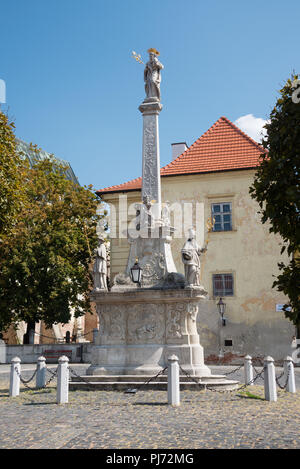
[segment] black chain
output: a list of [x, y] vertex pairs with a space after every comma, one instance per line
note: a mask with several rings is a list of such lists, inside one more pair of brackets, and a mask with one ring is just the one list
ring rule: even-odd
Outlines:
[[252, 365], [254, 372], [255, 370], [256, 375], [259, 375], [262, 380], [264, 380], [264, 375], [262, 375], [262, 373], [258, 371], [257, 370], [253, 365]]
[[238, 371], [245, 366], [243, 365], [245, 364], [241, 364], [239, 367], [233, 370], [228, 372], [229, 373], [221, 373], [225, 376], [227, 376], [234, 373]]
[[[59, 339], [55, 337], [47, 336], [34, 331], [34, 334], [38, 335], [38, 336], [50, 339], [57, 341], [63, 340], [65, 343], [65, 338]], [[93, 330], [90, 330], [90, 331], [84, 334], [81, 334], [80, 337], [83, 337], [93, 332]]]
[[27, 389], [31, 390], [35, 390], [35, 388], [31, 388], [27, 383], [28, 383], [33, 379], [35, 375], [37, 370], [36, 369], [32, 377], [28, 380], [24, 380], [21, 375], [17, 367], [14, 367], [14, 369], [21, 382], [22, 382]]
[[[206, 389], [213, 392], [224, 393], [238, 392], [239, 391], [249, 386], [249, 385], [254, 383], [260, 376], [264, 371], [264, 367], [263, 370], [262, 369], [261, 373], [257, 374], [255, 378], [254, 378], [250, 381], [242, 386], [236, 389], [230, 390], [220, 390], [212, 388], [206, 385], [205, 388]], [[189, 379], [193, 381], [202, 388], [203, 384], [195, 379], [194, 377], [190, 375], [179, 365], [180, 369]]]
[[[148, 384], [159, 376], [165, 372], [168, 367], [165, 367], [165, 368], [161, 370], [155, 375], [151, 377], [143, 383], [136, 389], [128, 390], [124, 392], [126, 393], [135, 393], [139, 391], [142, 387]], [[87, 383], [87, 381], [79, 375], [78, 374], [75, 370], [70, 367], [69, 368], [70, 372], [77, 378], [82, 382]]]
[[157, 378], [157, 377], [161, 375], [166, 371], [168, 367], [166, 366], [165, 368], [159, 371], [156, 375], [151, 377], [146, 381], [136, 388], [134, 389], [130, 389], [124, 392], [127, 393], [136, 393], [141, 390], [142, 387], [147, 385], [148, 384], [153, 380]]
[[201, 386], [201, 382], [200, 384], [199, 381], [196, 380], [193, 376], [189, 374], [179, 365], [180, 370], [191, 380], [197, 384], [197, 385]]
[[284, 389], [286, 389], [289, 379], [291, 368], [291, 364], [290, 366], [289, 364], [288, 369], [286, 380], [284, 385], [282, 385], [279, 383], [279, 379], [284, 375], [284, 370], [277, 378], [275, 375], [276, 382], [279, 388], [283, 390]]
[[219, 390], [207, 387], [205, 388], [207, 389], [214, 392], [225, 393], [238, 392], [244, 389], [250, 385], [254, 384], [264, 372], [265, 368], [262, 368], [264, 369], [253, 378], [253, 379], [236, 389], [230, 390]]
[[24, 385], [30, 383], [28, 382], [32, 381], [35, 376], [37, 372], [37, 369], [36, 369], [31, 377], [32, 378], [30, 378], [27, 380], [26, 380], [23, 378], [22, 377], [19, 373], [17, 368], [15, 368], [16, 371], [20, 379], [20, 380]]
[[87, 382], [87, 381], [79, 375], [78, 374], [75, 370], [70, 367], [68, 367], [68, 368], [71, 373], [74, 376], [80, 380], [80, 382], [88, 383]]
[[[31, 378], [28, 380], [24, 380], [21, 375], [17, 367], [15, 367], [16, 374], [17, 374], [20, 380], [24, 385], [26, 388], [32, 391], [34, 391], [38, 388], [33, 388], [29, 386], [28, 385], [28, 384], [35, 376], [37, 372], [37, 368]], [[58, 368], [53, 372], [47, 368], [46, 369], [47, 371], [51, 373], [51, 377], [49, 379], [45, 384], [45, 385], [37, 389], [45, 389], [55, 377], [57, 374]]]
[[51, 369], [47, 368], [46, 367], [46, 371], [52, 375], [56, 375], [57, 371], [57, 369], [53, 372]]
[[53, 371], [47, 368], [46, 369], [49, 373], [50, 371], [51, 376], [48, 380], [43, 387], [39, 388], [41, 389], [45, 389], [57, 375], [58, 371], [58, 366], [54, 372]]

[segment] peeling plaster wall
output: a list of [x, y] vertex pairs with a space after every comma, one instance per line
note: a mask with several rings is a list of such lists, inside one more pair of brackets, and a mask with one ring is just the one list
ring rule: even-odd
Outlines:
[[[219, 202], [231, 202], [233, 231], [209, 233], [208, 251], [202, 258], [202, 282], [208, 292], [209, 300], [200, 312], [198, 318], [198, 326], [200, 337], [206, 356], [217, 355], [221, 344], [224, 351], [237, 355], [249, 354], [255, 356], [268, 354], [279, 360], [291, 352], [291, 344], [295, 329], [291, 322], [284, 318], [283, 312], [276, 312], [276, 304], [286, 303], [286, 297], [272, 288], [272, 284], [279, 271], [277, 265], [280, 260], [287, 261], [286, 254], [280, 255], [282, 239], [268, 232], [268, 225], [262, 225], [258, 214], [259, 206], [249, 195], [249, 187], [253, 182], [254, 170], [244, 170], [205, 174], [170, 177], [162, 177], [162, 201], [199, 203], [204, 202], [204, 216], [206, 221], [211, 215], [211, 204]], [[224, 298], [226, 305], [226, 326], [222, 328], [216, 306], [218, 299], [213, 297], [212, 275], [216, 273], [232, 273], [234, 278], [234, 296]], [[129, 249], [128, 240], [115, 238], [111, 243], [111, 277], [125, 270]], [[172, 251], [175, 263], [179, 273], [184, 271], [180, 252], [185, 240], [184, 234], [179, 239], [175, 238], [172, 243]], [[119, 193], [106, 195], [102, 198], [107, 202], [114, 203], [118, 221], [123, 208], [119, 210]], [[128, 205], [140, 200], [140, 191], [128, 192]], [[232, 339], [233, 347], [224, 347], [224, 339]], [[193, 223], [195, 223], [195, 213], [193, 213]]]

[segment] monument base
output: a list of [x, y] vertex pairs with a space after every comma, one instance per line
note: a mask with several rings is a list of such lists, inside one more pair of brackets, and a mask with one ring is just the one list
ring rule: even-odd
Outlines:
[[177, 355], [182, 369], [193, 376], [199, 377], [211, 375], [211, 371], [204, 363], [203, 348], [200, 343], [196, 322], [198, 311], [201, 306], [201, 302], [205, 301], [206, 293], [203, 287], [191, 288], [158, 290], [154, 289], [124, 289], [124, 291], [98, 292], [93, 292], [90, 299], [95, 302], [100, 324], [100, 332], [92, 351], [91, 365], [87, 371], [87, 375], [134, 375], [153, 376], [168, 365], [168, 356], [173, 354]]

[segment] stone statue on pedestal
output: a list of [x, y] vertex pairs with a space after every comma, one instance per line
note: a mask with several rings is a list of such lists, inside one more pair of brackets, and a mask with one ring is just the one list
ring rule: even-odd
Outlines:
[[152, 205], [152, 203], [149, 196], [144, 196], [143, 199], [143, 203], [141, 207], [141, 224], [142, 228], [149, 227], [151, 227], [153, 222]]
[[167, 201], [163, 204], [162, 211], [162, 221], [165, 226], [170, 226], [170, 208], [169, 201]]
[[182, 261], [184, 265], [185, 269], [185, 275], [186, 281], [189, 286], [200, 286], [200, 255], [207, 251], [207, 247], [201, 249], [195, 239], [195, 232], [192, 228], [189, 231], [189, 238], [185, 243], [183, 247], [181, 252], [182, 256]]
[[160, 71], [165, 67], [161, 64], [156, 56], [160, 53], [154, 49], [149, 49], [148, 51], [150, 60], [146, 64], [144, 71], [144, 78], [145, 84], [146, 98], [155, 98], [160, 102], [160, 86], [161, 78]]
[[95, 258], [93, 269], [94, 291], [107, 290], [107, 253], [103, 238], [99, 238], [98, 247], [94, 250]]

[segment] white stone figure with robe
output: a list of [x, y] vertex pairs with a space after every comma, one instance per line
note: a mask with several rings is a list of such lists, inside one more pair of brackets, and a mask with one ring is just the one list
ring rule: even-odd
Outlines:
[[144, 196], [143, 199], [143, 204], [141, 204], [141, 212], [140, 216], [141, 226], [142, 229], [147, 229], [151, 227], [153, 222], [152, 203], [149, 196]]
[[162, 211], [162, 221], [165, 226], [170, 226], [170, 208], [169, 201], [167, 201], [163, 204]]
[[145, 84], [146, 98], [155, 98], [160, 102], [160, 88], [161, 76], [160, 71], [165, 67], [161, 64], [156, 56], [160, 53], [154, 49], [149, 49], [148, 51], [150, 60], [147, 62], [144, 71], [144, 80]]
[[94, 250], [95, 258], [93, 269], [94, 291], [107, 290], [107, 254], [106, 249], [103, 238], [99, 238], [98, 247]]
[[206, 251], [208, 247], [200, 248], [195, 238], [196, 234], [192, 227], [189, 231], [189, 238], [185, 243], [183, 247], [181, 252], [182, 256], [182, 261], [184, 265], [185, 271], [185, 277], [187, 285], [193, 286], [200, 286], [200, 266], [201, 268], [200, 259], [200, 255]]

